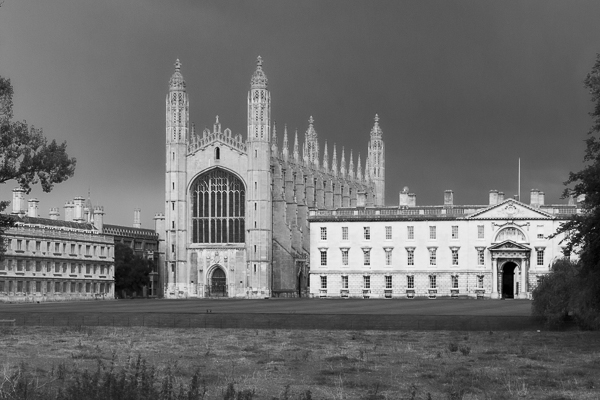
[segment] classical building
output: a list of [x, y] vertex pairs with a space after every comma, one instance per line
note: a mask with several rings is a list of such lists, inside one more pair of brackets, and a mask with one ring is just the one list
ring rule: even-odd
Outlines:
[[179, 61], [176, 62], [166, 98], [166, 151], [165, 214], [157, 216], [158, 231], [166, 255], [162, 263], [165, 298], [221, 296], [256, 298], [282, 295], [295, 296], [307, 291], [309, 240], [308, 209], [331, 210], [341, 207], [356, 207], [358, 194], [362, 193], [366, 206], [383, 206], [385, 190], [384, 145], [377, 115], [370, 137], [365, 168], [358, 157], [356, 164], [351, 151], [348, 157], [343, 148], [338, 157], [338, 149], [333, 145], [331, 158], [326, 142], [321, 153], [313, 117], [309, 118], [302, 146], [295, 132], [292, 144], [284, 127], [282, 143], [278, 142], [276, 128], [271, 121], [271, 98], [262, 64], [259, 56], [247, 99], [247, 132], [245, 136], [222, 127], [217, 116], [213, 129], [196, 132], [189, 119], [189, 100]]
[[[7, 250], [0, 264], [0, 301], [23, 302], [105, 299], [114, 298], [114, 245], [113, 238], [102, 234], [103, 207], [86, 208], [83, 198], [78, 198], [64, 206], [69, 215], [69, 220], [59, 220], [59, 208], [50, 208], [50, 218], [38, 217], [38, 200], [32, 199], [25, 205], [24, 189], [13, 189], [12, 214], [15, 219], [15, 226], [6, 231], [4, 237]], [[92, 214], [96, 225], [86, 221]]]
[[396, 207], [360, 207], [310, 211], [310, 296], [315, 297], [405, 298], [421, 297], [528, 298], [542, 276], [548, 273], [552, 261], [565, 255], [561, 245], [562, 235], [551, 237], [562, 222], [578, 211], [577, 204], [545, 205], [543, 191], [531, 190], [531, 204], [525, 204], [515, 199], [504, 199], [504, 194], [491, 190], [488, 205], [476, 206], [453, 205], [453, 191], [445, 191], [443, 206], [416, 206], [416, 196], [406, 189], [400, 193], [400, 205]]

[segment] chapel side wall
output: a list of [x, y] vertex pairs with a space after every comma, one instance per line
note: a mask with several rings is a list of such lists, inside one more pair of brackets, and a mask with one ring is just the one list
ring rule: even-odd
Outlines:
[[304, 182], [304, 172], [298, 165], [274, 160], [273, 195], [273, 287], [275, 296], [282, 296], [295, 297], [302, 288], [298, 288], [298, 266], [296, 262], [297, 258], [303, 258], [305, 253], [303, 232], [300, 225], [306, 220], [307, 207], [303, 204], [305, 191]]

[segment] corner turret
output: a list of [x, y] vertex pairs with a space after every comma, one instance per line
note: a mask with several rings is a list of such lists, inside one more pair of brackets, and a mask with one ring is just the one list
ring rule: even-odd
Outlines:
[[382, 139], [382, 131], [379, 125], [379, 118], [377, 113], [374, 118], [374, 124], [370, 134], [370, 139], [368, 147], [367, 168], [369, 170], [364, 173], [375, 186], [375, 206], [379, 207], [385, 205], [385, 154], [384, 143]]

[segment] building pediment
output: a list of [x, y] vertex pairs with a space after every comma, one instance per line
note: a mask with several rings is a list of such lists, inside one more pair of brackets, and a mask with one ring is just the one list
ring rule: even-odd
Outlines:
[[515, 242], [511, 240], [505, 240], [505, 241], [492, 245], [488, 248], [488, 250], [493, 251], [530, 251], [531, 249], [527, 246], [523, 244]]
[[476, 219], [474, 220], [485, 219], [519, 220], [536, 219], [555, 219], [552, 215], [545, 212], [539, 209], [520, 202], [513, 199], [508, 199], [500, 203], [487, 207], [476, 212], [467, 217], [466, 219]]

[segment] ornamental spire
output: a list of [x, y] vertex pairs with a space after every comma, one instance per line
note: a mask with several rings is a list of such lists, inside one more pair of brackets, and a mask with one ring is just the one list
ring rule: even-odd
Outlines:
[[374, 125], [370, 132], [371, 136], [371, 138], [378, 137], [376, 138], [381, 138], [382, 134], [382, 131], [379, 125], [379, 119], [378, 114], [375, 114], [374, 121]]
[[345, 150], [343, 146], [342, 148], [341, 162], [340, 169], [340, 174], [344, 179], [346, 176], [346, 167], [345, 154]]
[[177, 90], [181, 90], [185, 91], [185, 89], [186, 85], [183, 77], [180, 71], [181, 67], [181, 63], [180, 63], [179, 59], [177, 59], [174, 65], [175, 67], [175, 71], [171, 77], [169, 82], [170, 90], [173, 91]]
[[287, 129], [287, 125], [284, 125], [284, 133], [283, 144], [282, 155], [285, 161], [286, 160], [287, 161], [289, 156], [288, 139]]
[[338, 177], [338, 168], [337, 157], [336, 146], [334, 142], [333, 149], [333, 153], [331, 169], [334, 176]]
[[325, 141], [324, 148], [324, 152], [322, 165], [324, 170], [327, 172], [329, 172], [328, 151], [327, 142], [327, 141]]
[[255, 71], [251, 79], [251, 89], [267, 89], [268, 80], [262, 68], [263, 63], [261, 55], [259, 55], [256, 62], [257, 66]]
[[300, 161], [299, 160], [299, 155], [298, 136], [298, 132], [296, 128], [295, 135], [293, 151], [293, 157], [296, 162]]
[[274, 120], [272, 130], [272, 147], [271, 145], [272, 151], [272, 156], [273, 154], [276, 158], [277, 157], [279, 156], [278, 152], [277, 137], [276, 127], [276, 123]]
[[351, 148], [350, 155], [350, 159], [349, 163], [348, 174], [350, 179], [354, 179], [355, 175], [354, 165], [353, 158], [353, 152]]
[[314, 128], [314, 120], [312, 116], [308, 119], [309, 126], [305, 134], [305, 146], [306, 152], [305, 157], [309, 165], [311, 165], [318, 169], [319, 165], [319, 150], [318, 137], [317, 133]]
[[363, 179], [363, 178], [360, 153], [358, 154], [357, 167], [357, 172], [356, 174], [357, 180], [362, 181]]

